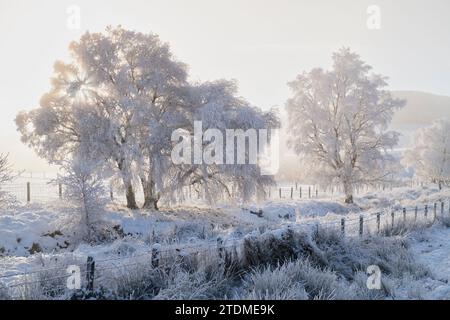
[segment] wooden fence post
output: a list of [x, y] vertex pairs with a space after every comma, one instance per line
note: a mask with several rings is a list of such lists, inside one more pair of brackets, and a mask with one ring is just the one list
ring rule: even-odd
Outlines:
[[377, 233], [381, 233], [380, 232], [381, 216], [379, 212], [376, 215], [377, 231]]
[[426, 203], [424, 210], [424, 214], [425, 218], [427, 218], [428, 212], [428, 206]]
[[435, 201], [434, 206], [433, 221], [435, 221], [437, 217], [437, 204]]
[[445, 201], [441, 200], [441, 216], [443, 216], [444, 212], [444, 202]]
[[282, 191], [280, 186], [279, 191], [279, 197], [281, 200], [282, 196]]
[[299, 194], [301, 200], [302, 197], [302, 187], [299, 188]]
[[58, 185], [58, 191], [59, 199], [62, 199], [62, 185], [60, 182]]
[[345, 235], [345, 218], [342, 218], [341, 221], [341, 231], [342, 235]]
[[363, 216], [361, 215], [359, 219], [359, 235], [362, 236], [363, 234], [363, 225], [364, 221], [363, 220]]
[[291, 187], [291, 191], [290, 198], [293, 199], [293, 187]]
[[86, 289], [88, 292], [92, 294], [94, 290], [94, 281], [95, 263], [94, 258], [90, 256], [87, 257], [86, 282], [87, 282]]
[[27, 202], [30, 203], [31, 199], [31, 187], [30, 182], [27, 182]]
[[318, 198], [318, 191], [317, 187], [315, 191], [316, 194], [316, 198]]
[[219, 257], [222, 261], [224, 259], [224, 255], [223, 240], [221, 237], [217, 237], [217, 248]]
[[309, 191], [309, 198], [311, 198], [311, 187], [310, 185], [308, 191], [309, 189], [308, 193]]
[[395, 211], [392, 211], [391, 214], [391, 226], [393, 229], [394, 225]]
[[418, 208], [416, 205], [415, 210], [415, 215], [414, 219], [416, 222], [418, 213]]
[[406, 208], [403, 208], [403, 219], [405, 223], [406, 221]]
[[153, 268], [158, 268], [160, 260], [161, 249], [161, 245], [159, 243], [155, 243], [152, 247], [151, 258], [151, 264]]

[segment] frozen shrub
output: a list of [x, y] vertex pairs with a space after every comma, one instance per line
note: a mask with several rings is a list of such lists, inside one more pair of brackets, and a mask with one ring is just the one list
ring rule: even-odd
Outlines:
[[255, 266], [269, 264], [273, 265], [297, 257], [301, 257], [310, 256], [318, 260], [323, 261], [324, 258], [322, 252], [320, 251], [312, 240], [309, 234], [304, 232], [296, 232], [291, 229], [283, 230], [276, 235], [272, 232], [267, 232], [258, 237], [254, 236], [245, 237], [243, 248], [244, 256], [244, 264], [247, 266]]
[[209, 273], [204, 270], [198, 270], [194, 272], [189, 272], [182, 269], [175, 268], [169, 274], [165, 285], [154, 298], [155, 299], [173, 300], [176, 299], [192, 299], [199, 300], [206, 299], [225, 298], [231, 287], [227, 278], [222, 272]]
[[346, 283], [333, 272], [314, 267], [309, 260], [298, 259], [294, 261], [290, 261], [276, 267], [266, 267], [255, 270], [244, 279], [244, 292], [239, 295], [239, 299], [338, 299], [342, 299], [347, 297]]
[[352, 282], [349, 285], [347, 289], [343, 295], [339, 297], [339, 299], [352, 300], [358, 299], [359, 300], [380, 300], [386, 298], [386, 292], [383, 288], [383, 282], [381, 289], [368, 289], [367, 284], [367, 275], [364, 271], [359, 271], [354, 274]]
[[64, 171], [64, 175], [59, 176], [58, 182], [64, 184], [64, 196], [75, 204], [79, 208], [81, 233], [85, 235], [86, 240], [91, 241], [95, 240], [96, 233], [96, 229], [101, 229], [99, 216], [105, 203], [105, 192], [102, 179], [99, 170], [100, 164], [83, 158], [76, 158], [63, 163], [62, 167]]
[[392, 224], [385, 224], [380, 230], [380, 235], [383, 236], [387, 237], [398, 236], [407, 236], [410, 232], [416, 228], [416, 224], [409, 222], [400, 221], [395, 223], [393, 227]]
[[161, 287], [164, 285], [167, 274], [165, 274], [164, 270], [151, 268], [150, 264], [139, 264], [134, 267], [119, 268], [109, 274], [104, 272], [103, 275], [106, 279], [115, 279], [109, 285], [113, 287], [115, 292], [114, 294], [118, 299], [134, 300], [147, 299], [156, 295]]
[[8, 291], [1, 283], [0, 285], [0, 300], [7, 300], [11, 299], [10, 294], [9, 296]]
[[306, 290], [308, 294], [311, 299], [333, 299], [336, 292], [340, 287], [337, 275], [333, 272], [327, 269], [323, 270], [315, 267], [307, 260], [297, 260], [294, 266], [296, 272], [296, 276], [303, 281]]

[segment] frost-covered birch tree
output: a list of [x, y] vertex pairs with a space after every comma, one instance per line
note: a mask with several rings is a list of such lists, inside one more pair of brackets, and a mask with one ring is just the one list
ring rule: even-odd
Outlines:
[[[250, 105], [248, 101], [238, 96], [236, 83], [232, 81], [219, 80], [198, 84], [191, 87], [189, 98], [189, 104], [194, 106], [192, 114], [185, 118], [185, 123], [181, 127], [192, 137], [195, 133], [194, 122], [201, 123], [200, 132], [211, 132], [215, 134], [201, 134], [198, 138], [201, 142], [202, 155], [201, 163], [196, 163], [192, 157], [194, 152], [188, 157], [193, 161], [187, 164], [180, 164], [172, 167], [171, 184], [175, 190], [188, 185], [194, 187], [197, 192], [204, 192], [208, 201], [213, 202], [224, 196], [224, 198], [247, 201], [256, 196], [264, 197], [264, 187], [274, 183], [273, 176], [261, 175], [261, 169], [258, 164], [252, 164], [249, 160], [252, 147], [257, 147], [256, 144], [252, 146], [245, 134], [248, 130], [270, 129], [279, 127], [278, 119], [273, 111], [263, 112], [259, 109]], [[238, 151], [238, 141], [241, 137], [244, 142], [245, 148]], [[236, 133], [231, 138], [227, 136], [227, 130]], [[244, 164], [237, 161], [238, 156], [242, 156]], [[231, 156], [234, 160], [227, 162], [227, 157]], [[193, 149], [193, 141], [189, 141]]]
[[414, 169], [416, 177], [438, 184], [440, 190], [443, 185], [450, 186], [450, 119], [437, 119], [431, 126], [419, 129], [416, 133], [412, 147], [405, 152], [405, 163]]
[[140, 183], [144, 192], [144, 208], [157, 209], [160, 198], [186, 183], [210, 190], [212, 185], [220, 186], [226, 190], [230, 184], [238, 183], [245, 194], [251, 195], [257, 187], [261, 190], [262, 182], [273, 181], [268, 177], [262, 177], [257, 166], [174, 166], [170, 158], [172, 147], [171, 135], [174, 130], [183, 128], [191, 132], [195, 120], [205, 121], [206, 126], [232, 129], [263, 128], [274, 119], [273, 114], [264, 113], [236, 95], [237, 87], [226, 81], [192, 84], [187, 81], [187, 67], [173, 57], [168, 45], [161, 42], [156, 35], [136, 32], [118, 28], [107, 28], [105, 33], [85, 33], [80, 40], [72, 43], [69, 48], [72, 60], [67, 63], [56, 62], [50, 91], [42, 96], [39, 107], [27, 112], [21, 112], [16, 118], [16, 124], [24, 142], [36, 150], [40, 156], [55, 164], [70, 158], [82, 158], [99, 160], [116, 181], [120, 179], [125, 190], [128, 208], [136, 209], [135, 186]]
[[14, 177], [14, 175], [11, 164], [8, 160], [8, 154], [6, 154], [0, 153], [0, 185], [6, 182], [10, 182]]
[[353, 203], [353, 190], [355, 185], [372, 184], [389, 181], [394, 171], [396, 160], [387, 152], [398, 143], [398, 133], [387, 129], [394, 112], [403, 106], [405, 102], [393, 98], [385, 88], [387, 85], [385, 77], [371, 72], [371, 67], [361, 60], [359, 56], [346, 47], [332, 54], [333, 63], [331, 70], [316, 69], [300, 74], [289, 85], [294, 95], [285, 103], [288, 115], [289, 146], [302, 158], [300, 165], [315, 179], [321, 183], [333, 183], [342, 185], [345, 193], [345, 203]]

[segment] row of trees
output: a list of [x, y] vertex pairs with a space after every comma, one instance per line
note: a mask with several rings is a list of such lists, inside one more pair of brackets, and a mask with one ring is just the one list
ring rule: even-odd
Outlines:
[[[157, 209], [161, 196], [171, 197], [184, 186], [189, 185], [206, 194], [208, 200], [212, 202], [219, 195], [239, 195], [243, 201], [264, 193], [264, 187], [273, 183], [273, 177], [261, 175], [259, 165], [245, 164], [174, 164], [170, 158], [174, 142], [170, 139], [175, 129], [183, 129], [190, 133], [194, 131], [194, 121], [202, 121], [203, 129], [263, 129], [279, 127], [279, 122], [274, 111], [263, 112], [238, 96], [235, 83], [224, 80], [202, 83], [188, 82], [187, 66], [174, 58], [167, 44], [161, 42], [157, 36], [118, 28], [107, 28], [105, 33], [87, 33], [69, 47], [72, 58], [70, 63], [56, 62], [51, 90], [42, 97], [39, 108], [19, 114], [15, 120], [23, 141], [36, 150], [39, 155], [49, 161], [63, 166], [70, 177], [78, 172], [82, 179], [96, 181], [106, 179], [117, 181], [124, 187], [128, 208], [137, 208], [135, 193], [137, 182], [141, 185], [144, 195], [144, 208]], [[400, 161], [390, 152], [398, 143], [399, 133], [388, 130], [394, 112], [405, 106], [405, 101], [394, 99], [387, 89], [386, 77], [371, 72], [372, 68], [346, 47], [332, 55], [333, 64], [330, 70], [317, 68], [299, 75], [289, 84], [294, 94], [287, 102], [289, 145], [301, 158], [299, 165], [317, 182], [324, 184], [341, 184], [345, 192], [345, 203], [352, 203], [354, 186], [392, 182], [400, 169]], [[416, 173], [437, 182], [441, 185], [449, 180], [449, 122], [439, 121], [431, 128], [420, 131], [415, 149], [407, 153], [406, 164], [416, 167]], [[203, 147], [212, 146], [214, 141], [203, 141]]]
[[128, 208], [137, 208], [135, 189], [137, 182], [142, 186], [145, 208], [158, 209], [158, 202], [162, 196], [171, 196], [183, 186], [190, 185], [199, 191], [203, 189], [211, 202], [217, 194], [225, 193], [231, 196], [230, 185], [244, 201], [265, 191], [263, 187], [274, 182], [270, 176], [260, 176], [258, 165], [215, 165], [193, 164], [173, 165], [170, 158], [172, 146], [171, 137], [173, 130], [181, 128], [193, 133], [193, 121], [202, 121], [204, 129], [213, 128], [224, 129], [272, 128], [279, 124], [274, 112], [263, 112], [238, 96], [235, 83], [224, 80], [202, 83], [189, 83], [187, 66], [174, 58], [168, 45], [161, 42], [156, 35], [136, 32], [118, 28], [107, 28], [105, 33], [87, 33], [69, 47], [72, 59], [71, 63], [55, 62], [51, 90], [42, 97], [39, 108], [17, 114], [16, 123], [23, 141], [51, 163], [62, 165], [69, 159], [77, 159], [105, 177], [119, 181], [125, 190]]
[[315, 181], [324, 184], [333, 183], [342, 185], [346, 196], [345, 203], [352, 203], [354, 186], [390, 182], [398, 168], [398, 162], [389, 152], [398, 142], [399, 133], [387, 130], [394, 112], [404, 106], [405, 102], [394, 98], [385, 88], [387, 85], [385, 77], [371, 73], [371, 67], [362, 61], [358, 55], [345, 48], [333, 54], [332, 70], [315, 69], [301, 74], [289, 84], [293, 92], [293, 96], [287, 102], [286, 106], [289, 120], [288, 127], [290, 134], [289, 145], [301, 158], [301, 164]]

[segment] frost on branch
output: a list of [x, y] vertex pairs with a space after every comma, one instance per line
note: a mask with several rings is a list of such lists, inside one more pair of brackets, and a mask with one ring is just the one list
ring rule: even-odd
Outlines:
[[333, 54], [332, 70], [315, 69], [301, 74], [289, 84], [293, 94], [286, 104], [289, 121], [290, 138], [288, 144], [302, 159], [301, 165], [316, 180], [326, 183], [342, 184], [348, 204], [353, 202], [353, 190], [356, 185], [374, 184], [391, 180], [396, 167], [393, 156], [387, 152], [398, 143], [399, 133], [387, 130], [394, 112], [404, 105], [404, 101], [394, 99], [389, 92], [384, 89], [387, 85], [385, 77], [370, 72], [371, 67], [362, 61], [358, 55], [345, 48]]
[[2, 191], [2, 186], [6, 183], [11, 182], [15, 177], [15, 175], [12, 169], [12, 167], [8, 160], [8, 154], [6, 154], [0, 153], [0, 207], [3, 207], [11, 205], [17, 202], [14, 196], [7, 192], [3, 190]]

